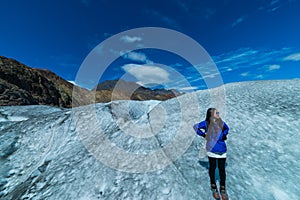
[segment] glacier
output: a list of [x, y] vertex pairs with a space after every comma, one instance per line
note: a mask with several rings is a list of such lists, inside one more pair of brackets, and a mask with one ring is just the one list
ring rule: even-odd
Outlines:
[[226, 169], [227, 175], [227, 188], [230, 199], [257, 199], [272, 200], [299, 199], [300, 190], [298, 186], [300, 166], [299, 162], [300, 152], [298, 141], [300, 129], [300, 79], [292, 80], [258, 81], [225, 84], [223, 88], [217, 88], [190, 93], [165, 101], [115, 101], [68, 109], [37, 105], [27, 106], [0, 106], [0, 199], [174, 199], [205, 200], [212, 199], [209, 186], [208, 163], [206, 158], [200, 159], [198, 155], [204, 141], [194, 133], [192, 126], [205, 118], [206, 109], [215, 104], [209, 99], [223, 89], [226, 93], [224, 100], [226, 107], [221, 115], [230, 128], [227, 143], [228, 148]]

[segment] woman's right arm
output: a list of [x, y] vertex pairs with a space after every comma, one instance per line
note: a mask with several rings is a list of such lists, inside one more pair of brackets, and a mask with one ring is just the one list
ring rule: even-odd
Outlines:
[[206, 130], [206, 123], [207, 122], [203, 121], [199, 123], [198, 123], [193, 126], [194, 129], [198, 136], [199, 135], [203, 137], [207, 136], [206, 135], [206, 133], [201, 130], [207, 131]]

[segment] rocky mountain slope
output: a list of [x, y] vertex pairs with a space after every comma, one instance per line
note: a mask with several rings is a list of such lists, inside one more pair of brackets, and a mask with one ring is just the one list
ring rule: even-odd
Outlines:
[[[34, 105], [39, 104], [55, 106], [62, 107], [72, 107], [72, 93], [74, 85], [63, 79], [52, 72], [48, 70], [31, 68], [13, 59], [9, 59], [2, 56], [0, 56], [0, 105]], [[74, 104], [80, 104], [86, 101], [84, 95], [83, 95], [76, 98]], [[81, 93], [85, 94], [89, 91], [81, 88], [77, 88], [81, 91]]]
[[137, 100], [141, 101], [146, 100], [166, 100], [183, 94], [175, 90], [157, 89], [151, 90], [153, 89], [146, 88], [134, 82], [127, 82], [123, 80], [109, 80], [111, 81], [106, 81], [99, 84], [97, 86], [94, 90], [97, 91], [96, 94], [96, 102], [108, 102], [113, 99], [114, 100]]
[[[168, 90], [153, 90], [139, 86], [134, 83], [128, 83], [124, 81], [117, 82], [122, 86], [115, 90], [114, 87], [117, 81], [108, 81], [101, 84], [97, 87], [97, 90], [92, 92], [74, 85], [58, 76], [49, 70], [31, 68], [13, 59], [10, 59], [0, 56], [0, 105], [32, 105], [41, 104], [69, 108], [73, 106], [84, 105], [96, 102], [108, 102], [112, 100], [132, 99], [135, 100], [147, 100], [151, 99], [160, 100], [164, 100], [172, 98], [180, 94], [179, 92]], [[134, 85], [135, 90], [133, 93], [128, 90], [128, 85]], [[74, 88], [76, 91], [76, 96], [71, 96]]]

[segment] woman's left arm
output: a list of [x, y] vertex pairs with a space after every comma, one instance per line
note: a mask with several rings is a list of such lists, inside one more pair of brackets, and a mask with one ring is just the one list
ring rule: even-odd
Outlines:
[[223, 131], [222, 129], [223, 134], [227, 136], [228, 132], [229, 132], [229, 128], [227, 124], [224, 122], [223, 123]]

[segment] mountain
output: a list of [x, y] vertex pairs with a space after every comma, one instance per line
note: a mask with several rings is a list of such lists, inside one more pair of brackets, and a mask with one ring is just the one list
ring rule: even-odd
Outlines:
[[112, 100], [137, 100], [141, 101], [148, 100], [161, 100], [161, 101], [176, 97], [177, 96], [181, 95], [183, 94], [175, 90], [157, 89], [151, 90], [153, 89], [146, 88], [134, 82], [127, 82], [123, 80], [109, 80], [98, 84], [96, 88], [94, 88], [94, 91], [96, 91], [96, 102], [108, 102]]
[[[52, 72], [48, 70], [42, 69], [37, 69], [31, 68], [13, 59], [9, 59], [2, 56], [0, 56], [0, 105], [34, 105], [39, 104], [63, 107], [72, 107], [72, 93], [74, 85], [63, 79]], [[82, 104], [82, 102], [86, 102], [87, 100], [84, 95], [80, 96], [81, 97], [74, 98], [74, 105], [78, 104]], [[84, 89], [77, 87], [81, 92], [81, 93], [86, 94], [88, 91]]]
[[300, 80], [282, 80], [278, 81], [258, 81], [226, 84], [223, 88], [217, 88], [190, 93], [164, 101], [115, 101], [67, 109], [45, 106], [5, 106], [0, 108], [0, 199], [102, 199], [106, 200], [117, 199], [172, 199], [207, 200], [212, 199], [209, 187], [208, 160], [199, 160], [198, 155], [204, 142], [203, 138], [196, 136], [192, 127], [196, 123], [204, 119], [207, 108], [213, 105], [210, 98], [225, 91], [225, 98], [220, 99], [227, 106], [220, 114], [230, 128], [228, 137], [226, 141], [228, 149], [226, 170], [227, 174], [227, 188], [230, 199], [258, 199], [271, 200], [298, 199], [300, 191], [298, 185], [299, 175], [298, 171], [300, 151], [297, 140], [300, 132]]
[[[9, 59], [0, 55], [0, 105], [34, 105], [38, 104], [55, 106], [69, 108], [73, 106], [85, 105], [93, 103], [106, 102], [113, 100], [122, 100], [126, 99], [143, 100], [147, 100], [151, 99], [158, 100], [166, 100], [182, 94], [173, 90], [166, 90], [162, 89], [158, 90], [153, 90], [139, 86], [135, 83], [131, 82], [128, 83], [122, 80], [118, 81], [107, 81], [102, 83], [97, 86], [97, 90], [92, 92], [74, 85], [58, 76], [49, 70], [31, 68], [13, 59]], [[114, 86], [118, 83], [119, 88], [115, 89]], [[130, 94], [133, 88], [137, 90]], [[74, 90], [76, 91], [76, 95], [72, 95]]]

